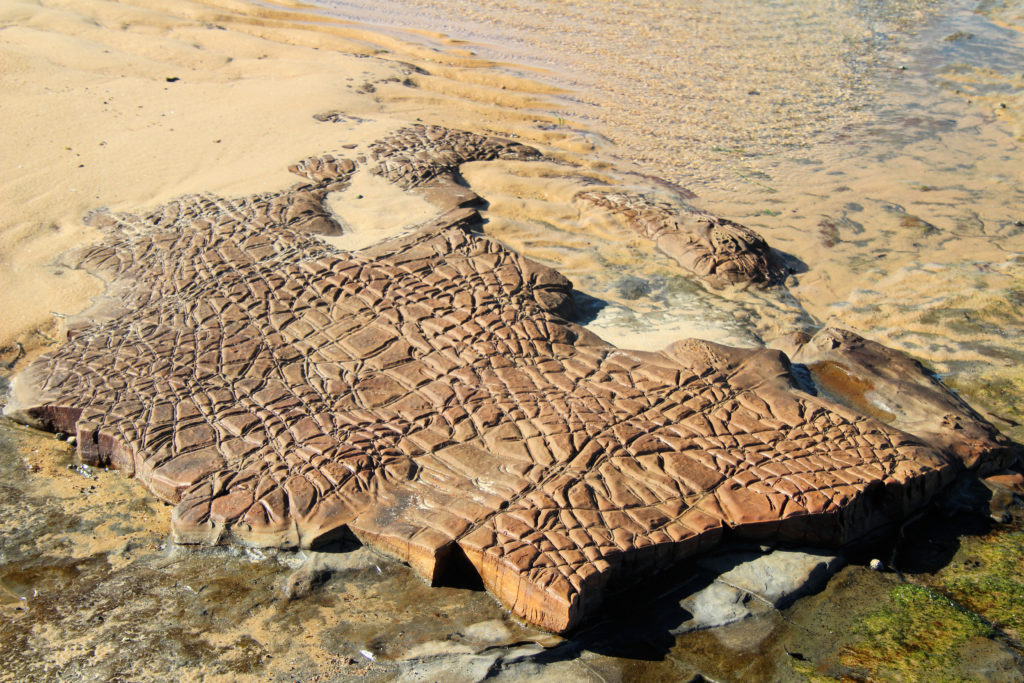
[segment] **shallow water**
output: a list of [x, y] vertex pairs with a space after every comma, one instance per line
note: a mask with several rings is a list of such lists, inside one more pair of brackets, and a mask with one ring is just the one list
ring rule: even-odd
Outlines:
[[[907, 82], [938, 74], [947, 66], [962, 62], [1007, 73], [1019, 70], [1020, 36], [973, 10], [977, 2], [920, 0], [881, 3], [858, 0], [835, 0], [824, 3], [805, 0], [715, 2], [696, 0], [668, 5], [647, 0], [616, 3], [614, 13], [600, 0], [557, 2], [510, 0], [483, 5], [465, 0], [403, 0], [389, 4], [386, 12], [373, 3], [333, 0], [314, 2], [339, 18], [370, 23], [376, 28], [407, 29], [406, 38], [436, 44], [424, 32], [439, 32], [467, 43], [458, 47], [507, 65], [542, 69], [532, 74], [573, 89], [563, 105], [570, 113], [614, 139], [622, 155], [650, 171], [692, 187], [744, 187], [739, 160], [785, 158], [797, 150], [809, 149], [847, 137], [857, 128], [886, 122], [892, 107], [909, 104], [924, 93], [905, 93]], [[960, 31], [963, 39], [933, 42]]]

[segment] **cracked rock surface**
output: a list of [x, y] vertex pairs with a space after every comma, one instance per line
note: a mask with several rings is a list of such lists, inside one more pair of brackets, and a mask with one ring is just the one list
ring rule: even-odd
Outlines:
[[[657, 353], [618, 350], [567, 320], [573, 285], [557, 272], [527, 259], [475, 231], [480, 216], [471, 209], [455, 209], [412, 234], [342, 254], [310, 235], [333, 229], [323, 196], [344, 185], [355, 164], [327, 155], [302, 162], [292, 169], [312, 182], [278, 194], [232, 200], [209, 196], [187, 196], [145, 215], [93, 214], [108, 239], [83, 251], [79, 265], [108, 280], [107, 297], [90, 321], [72, 328], [67, 343], [35, 361], [16, 380], [7, 413], [38, 426], [77, 434], [79, 454], [86, 463], [116, 466], [173, 506], [172, 532], [178, 542], [311, 547], [350, 530], [363, 542], [403, 561], [433, 583], [471, 566], [494, 595], [516, 615], [551, 631], [567, 632], [598, 609], [606, 593], [634, 584], [730, 536], [837, 545], [922, 505], [962, 467], [956, 453], [826, 399], [796, 389], [787, 357], [778, 351], [735, 349], [696, 340], [682, 340]], [[449, 174], [467, 159], [529, 154], [486, 138], [419, 129], [379, 143], [409, 169], [380, 172], [407, 187]], [[979, 444], [971, 458], [984, 459], [986, 445]]]
[[372, 171], [408, 190], [442, 176], [456, 173], [460, 165], [469, 161], [510, 160], [534, 160], [542, 157], [537, 150], [522, 144], [496, 137], [487, 137], [464, 131], [454, 130], [438, 126], [417, 125], [402, 129], [370, 145], [371, 158], [378, 162]]
[[458, 171], [461, 164], [472, 161], [510, 160], [515, 161], [533, 161], [541, 159], [542, 155], [534, 148], [509, 140], [435, 126], [416, 125], [404, 128], [370, 145], [371, 172], [382, 177], [406, 190], [414, 189], [430, 200], [446, 208], [473, 206], [480, 203], [480, 196], [458, 181]]
[[779, 283], [786, 275], [786, 270], [778, 261], [765, 241], [757, 232], [737, 223], [693, 210], [681, 210], [638, 193], [588, 191], [577, 194], [578, 198], [623, 216], [630, 227], [642, 236], [656, 243], [659, 249], [687, 270], [712, 287], [719, 288], [729, 285], [749, 284], [763, 287]]

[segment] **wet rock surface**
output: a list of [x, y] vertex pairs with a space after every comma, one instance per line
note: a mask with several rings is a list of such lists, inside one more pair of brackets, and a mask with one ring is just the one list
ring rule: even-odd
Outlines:
[[788, 273], [762, 237], [754, 231], [737, 223], [693, 210], [684, 210], [637, 193], [586, 191], [577, 195], [579, 199], [592, 203], [624, 217], [631, 228], [645, 238], [655, 242], [660, 250], [674, 259], [682, 267], [713, 287], [739, 284], [767, 286], [781, 282]]
[[[900, 518], [929, 501], [962, 467], [1002, 455], [1006, 444], [976, 438], [969, 453], [926, 441], [799, 388], [784, 354], [684, 340], [658, 353], [617, 350], [569, 321], [572, 286], [564, 277], [475, 232], [479, 215], [459, 208], [411, 233], [356, 252], [338, 253], [310, 234], [324, 231], [326, 193], [344, 186], [356, 164], [329, 155], [302, 162], [292, 169], [312, 181], [283, 193], [232, 200], [208, 196], [184, 197], [145, 215], [93, 214], [109, 239], [83, 251], [79, 264], [109, 281], [107, 297], [90, 321], [72, 327], [69, 342], [32, 363], [15, 381], [6, 414], [46, 429], [74, 433], [82, 461], [131, 473], [159, 498], [175, 505], [170, 527], [176, 542], [213, 544], [233, 539], [254, 546], [313, 547], [351, 535], [406, 564], [434, 584], [474, 575], [514, 614], [549, 631], [568, 632], [596, 614], [607, 599], [727, 537], [838, 545]], [[534, 155], [492, 139], [421, 127], [381, 142], [377, 156], [420, 159], [391, 180], [411, 186], [449, 173], [471, 158]], [[325, 571], [311, 568], [284, 592], [297, 596], [311, 592]]]

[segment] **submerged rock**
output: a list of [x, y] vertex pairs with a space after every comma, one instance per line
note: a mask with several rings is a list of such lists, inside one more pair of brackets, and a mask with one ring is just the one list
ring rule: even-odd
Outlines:
[[587, 191], [576, 195], [581, 199], [623, 216], [631, 228], [644, 237], [655, 242], [660, 250], [672, 258], [682, 267], [712, 287], [719, 288], [729, 285], [754, 285], [763, 287], [780, 283], [788, 273], [759, 234], [740, 224], [693, 210], [684, 210], [657, 202], [642, 194], [617, 192]]
[[[6, 414], [44, 428], [74, 432], [83, 462], [118, 467], [174, 506], [171, 530], [180, 543], [215, 543], [234, 539], [252, 545], [313, 547], [349, 531], [377, 550], [399, 558], [433, 583], [472, 571], [514, 614], [552, 631], [569, 631], [598, 610], [608, 592], [634, 586], [683, 558], [711, 549], [725, 536], [836, 545], [897, 519], [925, 503], [962, 468], [1002, 454], [1003, 444], [974, 438], [968, 451], [925, 439], [798, 388], [787, 359], [780, 351], [735, 349], [697, 340], [682, 340], [657, 353], [618, 350], [564, 318], [573, 298], [569, 280], [478, 233], [478, 213], [458, 208], [408, 235], [342, 254], [312, 236], [324, 218], [323, 195], [344, 184], [355, 165], [325, 156], [294, 167], [312, 182], [282, 193], [231, 200], [209, 196], [184, 197], [146, 215], [95, 215], [108, 239], [83, 251], [79, 263], [110, 282], [101, 316], [77, 327], [67, 343], [35, 361], [16, 380]], [[442, 155], [442, 175], [466, 160], [457, 135], [421, 128], [407, 152]], [[509, 147], [476, 135], [464, 143], [498, 157]], [[294, 577], [296, 595], [313, 586], [314, 572]]]

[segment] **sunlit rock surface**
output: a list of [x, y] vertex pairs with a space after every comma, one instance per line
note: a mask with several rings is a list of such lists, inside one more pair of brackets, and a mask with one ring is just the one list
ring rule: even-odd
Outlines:
[[[799, 388], [787, 357], [779, 351], [738, 349], [687, 339], [656, 353], [616, 349], [570, 321], [573, 285], [564, 277], [475, 232], [480, 217], [473, 209], [457, 208], [405, 236], [343, 254], [312, 235], [339, 231], [324, 203], [327, 194], [344, 188], [358, 163], [331, 155], [303, 161], [292, 169], [310, 181], [284, 192], [231, 200], [210, 196], [186, 196], [146, 215], [93, 214], [109, 238], [81, 254], [79, 264], [109, 281], [107, 296], [87, 321], [70, 328], [69, 342], [34, 362], [16, 381], [6, 413], [34, 425], [75, 433], [85, 462], [114, 466], [139, 478], [156, 496], [175, 505], [171, 532], [180, 543], [216, 543], [227, 540], [266, 546], [312, 546], [350, 531], [371, 547], [401, 559], [433, 583], [471, 567], [511, 612], [551, 631], [567, 631], [595, 612], [608, 592], [636, 584], [728, 536], [833, 545], [846, 542], [923, 504], [965, 466], [1005, 456], [1006, 444], [984, 426], [972, 430], [970, 449], [959, 448], [956, 434], [911, 433]], [[384, 140], [377, 156], [409, 161], [406, 173], [381, 163], [374, 170], [400, 185], [419, 189], [441, 177], [452, 183], [459, 164], [475, 159], [535, 157], [516, 143], [419, 127], [409, 134], [407, 148]], [[949, 404], [942, 418], [981, 424], [967, 407]], [[466, 197], [450, 187], [455, 207]]]

